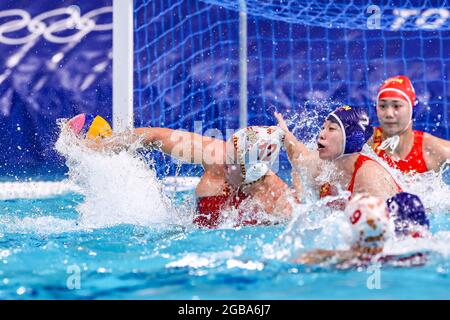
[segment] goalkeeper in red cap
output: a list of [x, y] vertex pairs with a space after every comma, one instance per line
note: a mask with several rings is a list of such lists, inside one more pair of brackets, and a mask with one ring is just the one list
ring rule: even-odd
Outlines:
[[416, 95], [410, 79], [406, 76], [400, 75], [386, 80], [381, 86], [378, 92], [376, 109], [380, 127], [375, 128], [373, 136], [368, 142], [372, 147], [379, 157], [383, 158], [390, 166], [396, 168], [405, 173], [421, 173], [432, 170], [438, 171], [447, 160], [450, 159], [450, 141], [444, 140], [427, 133], [412, 129], [412, 121], [413, 109], [416, 103]]

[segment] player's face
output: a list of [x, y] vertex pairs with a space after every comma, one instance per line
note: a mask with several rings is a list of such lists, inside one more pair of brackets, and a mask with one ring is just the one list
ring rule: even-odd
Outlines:
[[318, 147], [319, 155], [320, 159], [325, 160], [333, 160], [337, 158], [343, 151], [343, 133], [341, 127], [336, 123], [326, 120], [320, 132], [318, 142]]
[[379, 99], [377, 106], [377, 114], [379, 121], [384, 133], [389, 136], [393, 136], [399, 134], [409, 126], [411, 118], [410, 109], [407, 101], [399, 99]]

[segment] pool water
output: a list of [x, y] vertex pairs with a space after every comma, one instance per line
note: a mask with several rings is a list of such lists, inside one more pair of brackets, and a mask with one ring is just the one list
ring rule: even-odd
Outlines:
[[[383, 266], [379, 272], [379, 286], [374, 288], [368, 284], [371, 275], [366, 268], [343, 270], [337, 270], [331, 267], [305, 266], [295, 264], [285, 259], [273, 259], [266, 254], [266, 248], [276, 242], [286, 229], [286, 225], [244, 227], [236, 229], [225, 228], [213, 230], [199, 229], [189, 224], [174, 222], [137, 224], [123, 223], [101, 226], [80, 223], [80, 214], [77, 207], [85, 201], [85, 197], [74, 192], [35, 199], [13, 199], [0, 201], [0, 299], [450, 299], [450, 259], [448, 247], [450, 224], [450, 216], [446, 213], [434, 214], [430, 217], [433, 233], [440, 236], [447, 245], [444, 249], [431, 252], [427, 264], [420, 267], [401, 268], [392, 266]], [[193, 199], [193, 190], [171, 193], [176, 208]]]

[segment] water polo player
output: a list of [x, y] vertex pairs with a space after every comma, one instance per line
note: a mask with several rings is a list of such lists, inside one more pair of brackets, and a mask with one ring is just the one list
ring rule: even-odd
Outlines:
[[[198, 225], [204, 227], [217, 227], [223, 220], [222, 211], [237, 209], [236, 225], [242, 225], [262, 223], [268, 223], [268, 221], [259, 221], [253, 213], [262, 211], [280, 219], [285, 219], [291, 216], [292, 207], [287, 199], [293, 195], [287, 185], [270, 169], [278, 157], [284, 136], [284, 132], [278, 127], [253, 126], [239, 130], [227, 141], [204, 136], [193, 133], [165, 128], [136, 128], [132, 138], [127, 143], [140, 136], [144, 145], [152, 145], [157, 141], [161, 151], [171, 156], [190, 163], [203, 164], [204, 172], [195, 191], [197, 202], [197, 212], [194, 222]], [[77, 129], [83, 126], [80, 115], [69, 120], [69, 126], [74, 127], [77, 122]], [[116, 142], [111, 144], [107, 141], [96, 139], [101, 147], [117, 147]]]
[[413, 113], [413, 109], [416, 104], [416, 96], [414, 88], [409, 78], [405, 76], [402, 75], [390, 78], [383, 82], [378, 92], [376, 109], [380, 127], [375, 128], [373, 136], [369, 143], [377, 154], [392, 167], [396, 168], [405, 173], [421, 173], [432, 170], [438, 171], [447, 160], [450, 159], [450, 141], [444, 140], [436, 137], [428, 133], [412, 129]]
[[327, 263], [335, 265], [339, 268], [346, 268], [364, 266], [375, 262], [392, 264], [396, 266], [419, 266], [426, 263], [427, 252], [411, 252], [404, 255], [389, 255], [384, 252], [386, 242], [390, 240], [403, 239], [407, 237], [417, 238], [429, 236], [429, 221], [426, 215], [424, 207], [418, 196], [409, 193], [401, 192], [386, 201], [366, 194], [357, 194], [347, 205], [345, 211], [351, 231], [348, 250], [328, 250], [318, 249], [302, 254], [294, 260], [302, 264], [318, 264]]
[[348, 250], [327, 250], [317, 249], [300, 255], [294, 262], [305, 264], [316, 264], [329, 263], [335, 265], [339, 268], [346, 268], [364, 265], [375, 262], [381, 258], [385, 243], [393, 236], [394, 228], [392, 220], [389, 219], [389, 212], [385, 202], [381, 199], [365, 194], [358, 194], [349, 202], [345, 210], [346, 215], [351, 229], [351, 237]]
[[395, 233], [397, 238], [413, 237], [414, 238], [426, 237], [430, 235], [430, 223], [426, 213], [425, 208], [420, 198], [416, 195], [404, 192], [402, 192], [397, 194], [393, 197], [387, 200], [387, 205], [390, 212], [390, 216], [395, 225]]
[[[367, 114], [361, 109], [348, 106], [344, 106], [337, 109], [329, 114], [320, 132], [317, 143], [317, 150], [309, 150], [303, 143], [299, 142], [289, 130], [281, 114], [275, 113], [280, 127], [286, 132], [285, 145], [289, 158], [293, 166], [293, 171], [298, 170], [306, 171], [306, 175], [319, 192], [321, 197], [336, 195], [336, 183], [352, 193], [366, 193], [386, 200], [401, 190], [389, 172], [379, 163], [360, 153], [364, 145], [372, 135], [373, 130]], [[335, 181], [325, 182], [317, 180], [323, 167], [324, 161], [330, 161], [334, 164], [337, 171]], [[302, 197], [303, 187], [297, 178], [295, 187]]]

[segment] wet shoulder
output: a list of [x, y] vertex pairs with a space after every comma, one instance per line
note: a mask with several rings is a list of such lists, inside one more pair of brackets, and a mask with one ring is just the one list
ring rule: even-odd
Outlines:
[[423, 146], [424, 150], [431, 152], [432, 151], [437, 151], [439, 148], [446, 147], [450, 146], [450, 141], [434, 136], [431, 134], [423, 132]]
[[439, 138], [428, 133], [424, 133], [423, 140], [423, 156], [428, 170], [438, 170], [441, 165], [448, 159], [450, 158], [450, 141]]
[[355, 179], [355, 183], [354, 192], [368, 192], [378, 196], [382, 196], [386, 193], [391, 194], [395, 189], [395, 181], [387, 170], [381, 165], [375, 161], [371, 160], [366, 160], [368, 161], [364, 161], [356, 174]]
[[224, 189], [226, 185], [225, 180], [223, 173], [223, 168], [221, 171], [222, 173], [220, 175], [220, 167], [215, 170], [211, 169], [205, 171], [205, 172], [201, 178], [199, 183], [196, 188], [196, 196], [201, 197], [209, 196], [222, 195]]
[[358, 174], [360, 172], [363, 174], [371, 175], [386, 176], [384, 175], [390, 176], [390, 175], [386, 169], [380, 164], [372, 159], [364, 156], [361, 161], [362, 161]]

